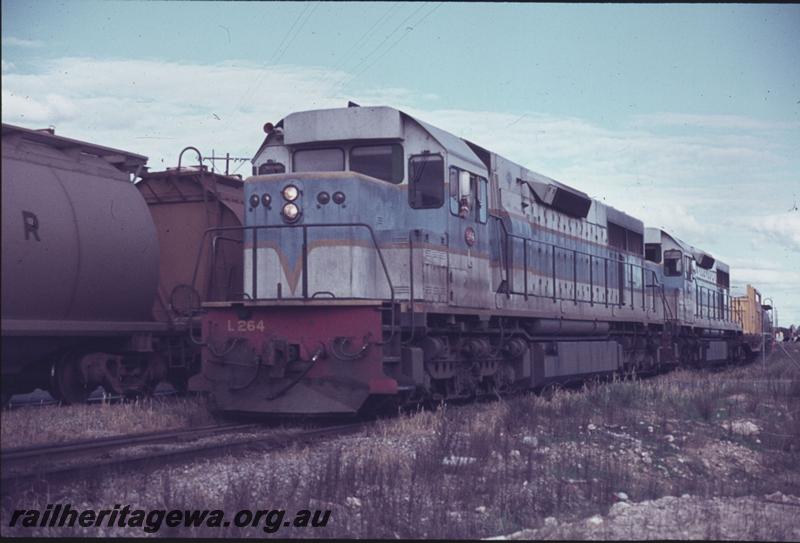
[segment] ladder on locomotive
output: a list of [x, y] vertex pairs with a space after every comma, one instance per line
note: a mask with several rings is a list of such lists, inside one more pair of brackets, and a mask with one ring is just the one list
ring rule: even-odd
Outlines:
[[[662, 308], [665, 325], [665, 330], [671, 334], [676, 333], [680, 326], [679, 323], [679, 319], [673, 314], [672, 309], [667, 299], [663, 282], [662, 283], [653, 284], [659, 291], [662, 304]], [[677, 308], [677, 299], [676, 301], [676, 310]], [[654, 280], [657, 280], [654, 275]]]

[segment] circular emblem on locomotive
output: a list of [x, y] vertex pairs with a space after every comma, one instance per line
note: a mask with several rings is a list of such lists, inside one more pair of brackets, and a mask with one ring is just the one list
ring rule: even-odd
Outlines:
[[467, 227], [464, 234], [465, 241], [469, 247], [473, 246], [476, 240], [476, 234], [473, 228], [471, 227]]

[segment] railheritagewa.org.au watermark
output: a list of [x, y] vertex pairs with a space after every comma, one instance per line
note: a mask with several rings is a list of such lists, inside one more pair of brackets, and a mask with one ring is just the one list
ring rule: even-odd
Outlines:
[[164, 527], [175, 528], [216, 528], [235, 527], [260, 529], [267, 533], [273, 533], [283, 528], [324, 528], [330, 519], [331, 510], [300, 510], [293, 514], [281, 509], [243, 509], [230, 516], [223, 510], [179, 509], [155, 509], [149, 510], [134, 508], [128, 505], [115, 504], [112, 509], [75, 509], [69, 504], [48, 504], [45, 509], [18, 509], [13, 511], [7, 527], [38, 528], [90, 527], [125, 528], [138, 528], [147, 533], [156, 533]]

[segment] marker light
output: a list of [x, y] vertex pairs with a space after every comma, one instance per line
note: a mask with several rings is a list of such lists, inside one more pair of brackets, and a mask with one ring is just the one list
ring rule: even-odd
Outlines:
[[321, 192], [317, 195], [317, 199], [318, 203], [323, 205], [328, 203], [330, 200], [330, 196], [327, 192], [323, 191], [324, 192]]
[[283, 208], [282, 213], [285, 218], [288, 222], [294, 222], [299, 216], [300, 212], [298, 206], [293, 203], [289, 202], [289, 203], [285, 204]]
[[260, 200], [258, 195], [256, 194], [252, 194], [249, 199], [249, 201], [250, 207], [255, 208], [259, 205]]
[[285, 200], [292, 202], [298, 198], [299, 194], [299, 190], [295, 185], [289, 185], [284, 188], [282, 193]]
[[338, 191], [333, 194], [333, 200], [336, 204], [340, 204], [344, 203], [345, 199], [345, 194], [342, 192]]
[[261, 198], [262, 204], [266, 207], [270, 206], [271, 201], [271, 197], [268, 193], [264, 193]]

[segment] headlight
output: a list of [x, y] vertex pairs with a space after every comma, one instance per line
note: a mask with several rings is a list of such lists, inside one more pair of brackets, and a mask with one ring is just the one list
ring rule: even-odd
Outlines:
[[285, 200], [292, 202], [298, 198], [299, 194], [299, 189], [293, 185], [289, 185], [284, 188], [282, 193]]
[[271, 201], [271, 197], [268, 193], [264, 193], [261, 198], [262, 204], [266, 207], [270, 206]]
[[258, 195], [256, 194], [252, 194], [249, 199], [249, 201], [250, 207], [255, 208], [259, 205], [260, 200]]
[[298, 206], [291, 202], [284, 205], [282, 212], [287, 221], [292, 222], [296, 220], [299, 216], [300, 212]]
[[345, 194], [342, 192], [338, 191], [333, 194], [333, 201], [337, 204], [342, 204], [345, 200]]

